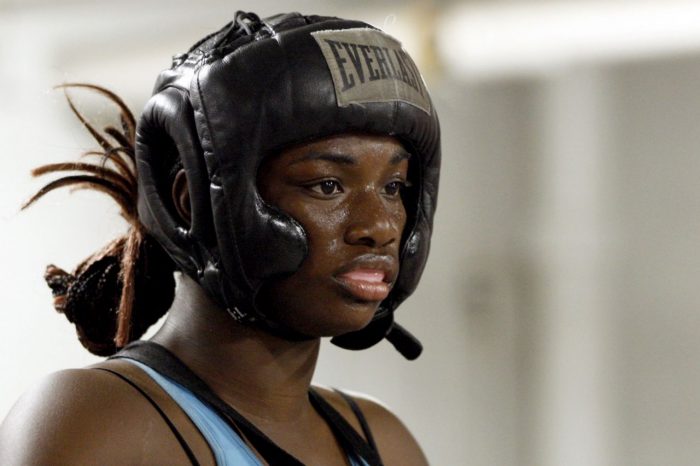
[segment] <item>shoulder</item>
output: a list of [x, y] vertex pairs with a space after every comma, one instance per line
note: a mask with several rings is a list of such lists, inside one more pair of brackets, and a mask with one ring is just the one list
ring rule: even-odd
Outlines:
[[90, 368], [65, 370], [49, 375], [27, 393], [18, 401], [0, 426], [0, 464], [152, 464], [160, 457], [155, 455], [157, 450], [179, 453], [179, 446], [166, 425], [148, 401], [131, 386], [111, 373]]
[[[417, 441], [399, 418], [385, 405], [372, 397], [354, 392], [344, 391], [357, 405], [366, 419], [372, 435], [377, 445], [381, 458], [386, 465], [399, 464], [409, 466], [420, 466], [429, 464]], [[350, 407], [340, 394], [327, 388], [315, 387], [318, 392], [361, 434], [362, 430], [358, 420]]]

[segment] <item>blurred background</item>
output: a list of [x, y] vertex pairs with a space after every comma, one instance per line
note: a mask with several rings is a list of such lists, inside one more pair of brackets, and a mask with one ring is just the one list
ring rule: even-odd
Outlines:
[[[262, 16], [288, 10], [359, 18], [383, 28], [401, 40], [423, 72], [443, 125], [442, 183], [431, 256], [418, 292], [398, 310], [397, 319], [422, 339], [426, 350], [419, 360], [407, 363], [386, 343], [356, 354], [325, 345], [315, 381], [372, 394], [394, 408], [419, 440], [433, 465], [695, 465], [700, 457], [700, 201], [700, 1], [481, 1], [299, 0], [295, 2], [257, 1], [96, 1], [0, 0], [0, 295], [0, 419], [18, 397], [46, 373], [96, 361], [78, 343], [72, 327], [52, 309], [50, 293], [41, 276], [49, 261], [68, 269], [126, 229], [113, 204], [103, 196], [90, 192], [54, 193], [23, 214], [18, 207], [41, 184], [27, 175], [33, 166], [70, 159], [93, 145], [54, 85], [75, 80], [102, 84], [120, 94], [137, 114], [148, 99], [156, 74], [199, 38], [229, 21], [237, 9], [255, 10]], [[95, 118], [112, 115], [112, 108], [84, 94], [74, 95], [85, 113]]]

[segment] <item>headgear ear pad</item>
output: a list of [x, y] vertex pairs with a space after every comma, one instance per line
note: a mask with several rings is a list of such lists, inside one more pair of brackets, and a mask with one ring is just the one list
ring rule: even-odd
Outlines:
[[[289, 13], [261, 21], [249, 13], [244, 21], [237, 19], [220, 31], [204, 39], [160, 76], [153, 95], [140, 121], [137, 137], [137, 166], [139, 174], [139, 213], [146, 228], [156, 237], [183, 271], [194, 278], [238, 320], [276, 327], [255, 306], [256, 295], [266, 279], [296, 271], [308, 252], [304, 229], [295, 220], [262, 201], [256, 186], [258, 168], [264, 158], [288, 146], [336, 134], [358, 132], [395, 136], [410, 150], [417, 177], [410, 203], [406, 203], [408, 218], [402, 244], [399, 276], [388, 298], [383, 301], [373, 321], [364, 329], [331, 340], [342, 347], [357, 349], [369, 347], [387, 336], [406, 355], [417, 356], [416, 341], [406, 337], [402, 328], [393, 323], [393, 310], [414, 291], [426, 262], [437, 193], [440, 156], [438, 119], [418, 71], [397, 40], [362, 22]], [[191, 198], [192, 220], [189, 229], [180, 223], [170, 207], [170, 189], [163, 189], [162, 153], [174, 147], [186, 171]]]

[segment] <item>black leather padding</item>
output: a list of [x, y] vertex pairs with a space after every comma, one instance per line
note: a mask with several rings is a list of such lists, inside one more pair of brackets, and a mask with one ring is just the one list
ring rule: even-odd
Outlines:
[[[358, 349], [373, 345], [390, 333], [394, 309], [415, 290], [427, 258], [437, 195], [440, 160], [440, 129], [434, 106], [430, 112], [402, 100], [377, 101], [340, 106], [329, 67], [312, 32], [375, 28], [366, 23], [294, 13], [240, 25], [235, 21], [203, 40], [160, 75], [138, 127], [137, 164], [139, 179], [139, 212], [147, 229], [156, 237], [183, 271], [195, 279], [238, 320], [266, 322], [255, 305], [255, 296], [268, 278], [295, 272], [306, 256], [308, 246], [304, 230], [298, 222], [263, 201], [256, 187], [257, 170], [264, 158], [289, 146], [336, 134], [355, 132], [396, 136], [413, 155], [411, 163], [417, 178], [407, 206], [408, 219], [402, 245], [400, 274], [388, 298], [384, 301], [373, 322], [365, 329], [333, 340], [340, 346]], [[175, 147], [187, 174], [193, 216], [190, 228], [178, 221], [168, 206], [170, 194], [162, 188], [162, 157], [170, 147]]]

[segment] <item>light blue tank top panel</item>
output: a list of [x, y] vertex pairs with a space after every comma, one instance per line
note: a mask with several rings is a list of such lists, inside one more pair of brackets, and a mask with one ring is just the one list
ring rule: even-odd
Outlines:
[[[188, 390], [170, 379], [163, 376], [150, 367], [132, 359], [123, 358], [144, 370], [185, 412], [206, 439], [211, 448], [218, 466], [263, 466], [255, 455], [234, 430], [230, 428], [226, 422], [218, 416], [214, 410], [201, 401]], [[364, 460], [350, 455], [349, 460], [351, 466], [368, 466]]]
[[126, 359], [141, 368], [168, 393], [183, 410], [197, 427], [210, 445], [218, 466], [262, 466], [262, 464], [237, 434], [210, 408], [185, 388], [160, 374], [151, 368], [141, 363], [131, 359]]

